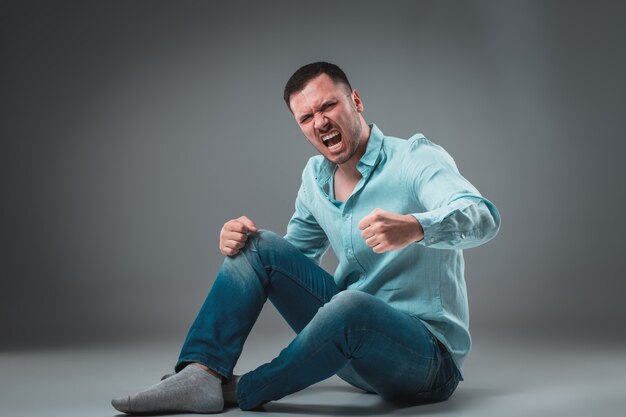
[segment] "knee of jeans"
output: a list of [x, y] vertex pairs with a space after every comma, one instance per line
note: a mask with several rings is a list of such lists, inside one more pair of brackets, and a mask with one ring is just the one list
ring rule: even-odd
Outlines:
[[371, 313], [372, 301], [373, 296], [364, 292], [352, 290], [344, 290], [336, 295], [320, 309], [317, 315], [319, 319], [326, 322], [328, 326], [332, 330], [337, 346], [341, 346], [341, 351], [347, 358], [351, 358], [355, 356], [359, 348], [365, 345], [362, 341], [373, 334], [369, 331], [376, 327], [374, 322], [378, 319]]
[[281, 236], [269, 230], [261, 229], [256, 232], [250, 232], [246, 243], [246, 247], [255, 251], [263, 251], [274, 248], [278, 245], [282, 244], [284, 240]]
[[255, 233], [260, 241], [261, 241], [267, 244], [270, 244], [284, 241], [283, 237], [270, 230], [264, 229], [260, 229], [259, 231]]
[[289, 244], [283, 237], [269, 230], [261, 229], [257, 232], [249, 233], [245, 248], [244, 250], [249, 250], [256, 253], [261, 259], [263, 264], [271, 263], [272, 256], [285, 250]]
[[368, 319], [371, 315], [367, 313], [370, 309], [374, 297], [367, 293], [361, 291], [351, 290], [344, 290], [334, 296], [326, 306], [329, 313], [338, 317], [342, 318], [345, 326], [349, 327], [355, 324], [361, 324]]

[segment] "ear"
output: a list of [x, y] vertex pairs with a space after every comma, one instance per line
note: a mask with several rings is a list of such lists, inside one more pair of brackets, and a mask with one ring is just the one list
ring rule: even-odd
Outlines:
[[356, 108], [359, 113], [363, 112], [364, 108], [364, 106], [359, 94], [357, 90], [355, 89], [353, 90], [352, 91], [351, 96], [353, 103], [354, 103]]

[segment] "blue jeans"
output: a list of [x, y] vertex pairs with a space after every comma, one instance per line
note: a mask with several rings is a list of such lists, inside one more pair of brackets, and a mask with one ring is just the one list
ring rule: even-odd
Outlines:
[[281, 237], [267, 230], [250, 234], [245, 247], [235, 256], [226, 258], [210, 292], [188, 334], [175, 368], [177, 372], [193, 361], [203, 364], [229, 379], [246, 339], [268, 298], [298, 335], [275, 359], [242, 376], [237, 387], [238, 404], [241, 409], [249, 410], [302, 389], [336, 374], [349, 383], [363, 390], [379, 394], [386, 400], [414, 404], [446, 400], [455, 389], [461, 377], [448, 352], [426, 328], [419, 319], [397, 310], [370, 294], [338, 288], [330, 275]]

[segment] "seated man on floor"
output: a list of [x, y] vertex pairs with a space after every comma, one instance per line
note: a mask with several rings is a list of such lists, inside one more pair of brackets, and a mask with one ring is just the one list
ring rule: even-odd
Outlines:
[[[321, 155], [311, 157], [305, 168], [285, 238], [259, 228], [246, 215], [225, 223], [220, 234], [220, 250], [226, 257], [218, 275], [187, 336], [173, 375], [141, 392], [111, 401], [115, 408], [126, 413], [219, 412], [229, 403], [248, 411], [335, 375], [363, 390], [381, 395], [385, 400], [417, 404], [446, 400], [462, 380], [461, 371], [471, 345], [468, 327], [468, 308], [462, 250], [480, 245], [496, 235], [501, 221], [496, 207], [460, 174], [453, 159], [444, 149], [418, 134], [406, 140], [384, 135], [379, 128], [363, 119], [363, 101], [339, 66], [318, 61], [299, 68], [287, 82], [283, 98], [305, 136]], [[232, 374], [247, 337], [268, 298], [297, 335], [275, 359], [239, 377]], [[330, 245], [340, 261], [333, 276], [319, 266], [319, 260]]]

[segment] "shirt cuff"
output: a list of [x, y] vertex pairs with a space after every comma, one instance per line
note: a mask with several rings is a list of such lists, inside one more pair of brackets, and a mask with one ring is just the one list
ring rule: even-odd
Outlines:
[[421, 240], [414, 242], [417, 244], [421, 244], [425, 246], [432, 244], [437, 243], [436, 232], [436, 226], [438, 223], [438, 221], [432, 213], [426, 212], [424, 213], [411, 213], [412, 216], [415, 217], [422, 227], [424, 234], [423, 238]]

